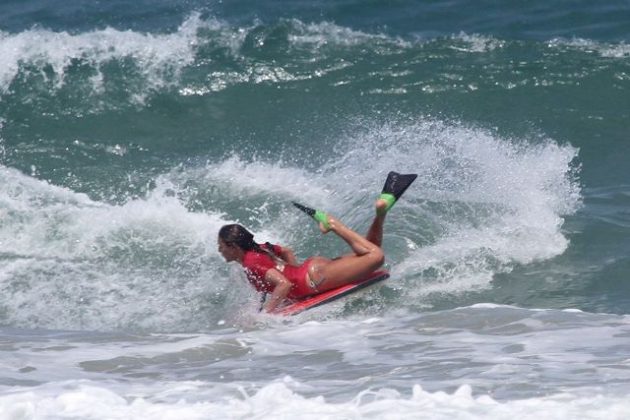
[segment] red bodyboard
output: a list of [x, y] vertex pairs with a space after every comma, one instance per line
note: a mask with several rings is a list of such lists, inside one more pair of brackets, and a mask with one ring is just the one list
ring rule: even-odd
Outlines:
[[338, 288], [326, 291], [316, 295], [310, 296], [275, 310], [274, 313], [287, 316], [294, 315], [304, 311], [332, 301], [340, 298], [370, 285], [389, 278], [389, 273], [383, 270], [379, 270], [372, 273], [366, 277], [347, 284]]

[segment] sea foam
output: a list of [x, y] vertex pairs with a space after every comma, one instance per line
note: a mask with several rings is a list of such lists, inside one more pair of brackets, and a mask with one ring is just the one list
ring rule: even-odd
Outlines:
[[[15, 34], [0, 31], [0, 54], [3, 58], [0, 68], [0, 94], [6, 94], [11, 85], [21, 72], [40, 74], [57, 89], [63, 86], [70, 67], [81, 63], [90, 67], [94, 72], [91, 78], [94, 90], [99, 92], [103, 87], [104, 74], [102, 68], [112, 61], [131, 58], [136, 65], [135, 70], [143, 74], [148, 89], [154, 90], [170, 84], [176, 81], [183, 68], [194, 61], [198, 30], [205, 24], [196, 13], [182, 23], [176, 32], [169, 34], [154, 34], [120, 30], [109, 28], [81, 33], [56, 32], [41, 28], [35, 28]], [[137, 92], [137, 100], [142, 98], [141, 92]]]
[[241, 396], [233, 396], [234, 392], [227, 393], [221, 388], [198, 382], [178, 383], [163, 383], [158, 386], [145, 387], [135, 386], [124, 393], [91, 381], [71, 381], [49, 384], [28, 389], [14, 389], [11, 393], [0, 396], [0, 415], [6, 418], [23, 418], [56, 416], [62, 413], [68, 417], [122, 419], [169, 419], [176, 418], [199, 419], [244, 419], [254, 417], [264, 419], [292, 417], [298, 412], [303, 419], [335, 418], [384, 419], [412, 418], [417, 419], [448, 419], [464, 417], [472, 419], [546, 419], [567, 418], [623, 420], [630, 411], [630, 406], [626, 398], [590, 394], [560, 393], [534, 398], [501, 402], [488, 395], [474, 395], [472, 386], [464, 385], [451, 392], [429, 392], [416, 384], [408, 395], [392, 389], [365, 390], [349, 401], [333, 403], [322, 397], [305, 397], [291, 388], [300, 386], [288, 378], [265, 386], [250, 395], [241, 388]]

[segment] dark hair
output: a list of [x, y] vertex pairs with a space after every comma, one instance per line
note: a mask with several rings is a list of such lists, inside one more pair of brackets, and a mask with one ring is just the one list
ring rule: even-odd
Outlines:
[[254, 235], [241, 225], [237, 224], [231, 224], [225, 225], [219, 230], [219, 236], [226, 244], [235, 245], [245, 251], [254, 250], [258, 247], [258, 244], [253, 241]]
[[240, 224], [231, 224], [225, 225], [220, 228], [218, 235], [227, 245], [234, 245], [245, 251], [252, 251], [266, 254], [271, 257], [274, 261], [284, 263], [273, 251], [273, 247], [269, 243], [268, 245], [270, 249], [268, 250], [262, 247], [254, 241], [254, 235]]

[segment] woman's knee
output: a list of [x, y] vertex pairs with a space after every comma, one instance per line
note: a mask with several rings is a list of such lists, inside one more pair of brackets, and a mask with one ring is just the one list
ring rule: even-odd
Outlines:
[[383, 252], [381, 248], [377, 247], [370, 252], [370, 257], [374, 264], [375, 268], [377, 268], [383, 265], [385, 260], [385, 257]]

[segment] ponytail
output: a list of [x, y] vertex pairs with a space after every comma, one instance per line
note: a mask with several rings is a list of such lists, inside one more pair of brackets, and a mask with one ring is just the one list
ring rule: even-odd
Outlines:
[[219, 237], [227, 244], [236, 246], [245, 251], [251, 251], [268, 255], [272, 260], [278, 264], [284, 264], [286, 263], [273, 252], [273, 246], [268, 241], [266, 244], [268, 249], [262, 247], [254, 241], [254, 235], [240, 224], [231, 224], [229, 225], [224, 225], [219, 231]]

